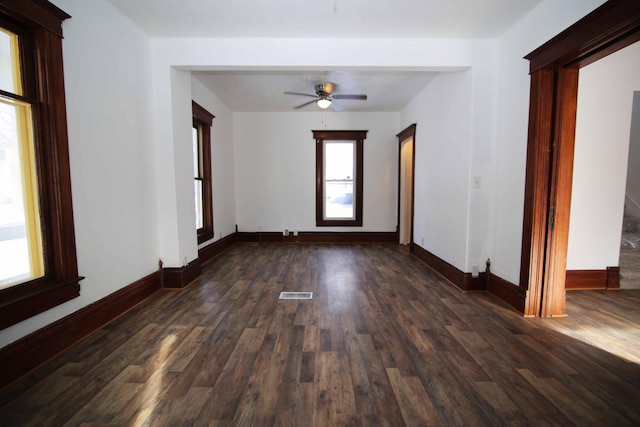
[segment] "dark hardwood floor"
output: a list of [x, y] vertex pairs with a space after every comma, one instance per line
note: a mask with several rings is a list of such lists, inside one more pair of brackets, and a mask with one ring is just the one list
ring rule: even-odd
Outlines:
[[[237, 244], [203, 267], [203, 276], [185, 290], [160, 292], [0, 393], [0, 425], [5, 426], [96, 426], [101, 425], [198, 426], [333, 426], [506, 425], [609, 426], [640, 425], [640, 290], [568, 293], [568, 318], [524, 319], [487, 293], [462, 293], [396, 245], [337, 245]], [[313, 291], [313, 300], [277, 300], [280, 291]]]

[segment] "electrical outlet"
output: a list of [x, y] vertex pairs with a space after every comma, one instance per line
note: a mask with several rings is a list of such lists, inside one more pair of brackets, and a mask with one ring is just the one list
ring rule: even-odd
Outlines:
[[475, 278], [479, 277], [479, 266], [477, 265], [473, 265], [471, 266], [472, 270], [472, 277]]
[[287, 229], [285, 229], [283, 233], [284, 236], [289, 236], [289, 230]]
[[293, 235], [297, 237], [298, 236], [298, 232], [299, 231], [295, 230], [293, 231]]

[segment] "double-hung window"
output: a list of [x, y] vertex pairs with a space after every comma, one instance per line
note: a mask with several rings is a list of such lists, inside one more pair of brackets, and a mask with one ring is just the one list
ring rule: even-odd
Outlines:
[[212, 188], [211, 165], [211, 127], [214, 116], [196, 102], [192, 101], [192, 115], [193, 119], [192, 136], [193, 162], [195, 206], [196, 225], [198, 244], [214, 238], [213, 223]]
[[44, 0], [24, 0], [3, 3], [0, 9], [0, 330], [78, 296], [80, 291], [73, 222], [62, 56], [62, 21], [70, 16]]
[[42, 239], [39, 218], [39, 201], [33, 139], [32, 101], [24, 97], [23, 83], [19, 44], [21, 36], [3, 27], [0, 31], [0, 89], [4, 91], [0, 101], [0, 289], [41, 277], [44, 269], [43, 264]]
[[316, 142], [316, 226], [362, 226], [363, 176], [363, 144], [367, 131], [312, 131]]

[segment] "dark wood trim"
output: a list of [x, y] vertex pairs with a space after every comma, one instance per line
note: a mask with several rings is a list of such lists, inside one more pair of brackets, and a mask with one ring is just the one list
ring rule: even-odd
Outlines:
[[566, 270], [565, 290], [594, 290], [598, 289], [602, 290], [607, 288], [607, 270]]
[[578, 87], [578, 76], [579, 70], [575, 68], [563, 68], [556, 71], [556, 87], [554, 127], [551, 164], [551, 182], [547, 228], [547, 239], [542, 300], [540, 317], [564, 316], [566, 307], [566, 297], [564, 280], [566, 276], [566, 257], [568, 245], [572, 185]]
[[51, 3], [45, 0], [3, 0], [0, 3], [0, 13], [5, 14], [19, 22], [23, 22], [33, 28], [43, 28], [62, 38], [62, 21], [72, 17]]
[[455, 286], [464, 291], [472, 291], [485, 290], [486, 286], [483, 273], [477, 278], [473, 278], [471, 273], [465, 273], [449, 263], [416, 244], [410, 246], [410, 251], [414, 256], [422, 261], [445, 278]]
[[521, 286], [516, 285], [499, 277], [490, 272], [487, 286], [487, 290], [493, 295], [507, 304], [518, 312], [523, 314], [528, 317], [531, 317], [524, 313], [527, 291]]
[[299, 232], [297, 237], [290, 233], [288, 237], [279, 232], [239, 232], [237, 235], [237, 242], [260, 243], [397, 243], [397, 232]]
[[[597, 59], [602, 58], [601, 52], [608, 54], [612, 53], [609, 48], [622, 40], [631, 39], [640, 27], [640, 6], [637, 0], [609, 0], [565, 30], [529, 54], [525, 58], [530, 61], [530, 73], [534, 72], [544, 68], [549, 69], [560, 68], [590, 57]], [[616, 50], [626, 46], [618, 44]]]
[[[640, 3], [636, 0], [609, 0], [591, 13], [527, 56], [530, 61], [531, 77], [531, 107], [529, 123], [528, 148], [520, 284], [528, 291], [524, 314], [528, 316], [555, 316], [564, 314], [565, 296], [564, 282], [566, 275], [566, 238], [571, 192], [571, 175], [575, 129], [576, 93], [578, 68], [614, 52], [637, 40], [640, 29]], [[555, 229], [550, 226], [547, 220], [552, 211], [548, 208], [555, 208]]]
[[618, 290], [620, 287], [620, 267], [608, 267], [603, 270], [567, 270], [566, 273], [565, 290]]
[[198, 250], [198, 257], [203, 265], [226, 250], [238, 241], [237, 233], [233, 233]]
[[489, 272], [489, 278], [487, 281], [487, 274], [483, 272], [476, 278], [472, 277], [472, 273], [466, 273], [462, 271], [421, 247], [414, 244], [410, 246], [410, 252], [451, 283], [462, 291], [487, 291], [510, 306], [519, 313], [524, 313], [526, 290], [521, 287], [511, 283]]
[[185, 266], [175, 268], [171, 267], [167, 268], [163, 268], [162, 273], [163, 274], [162, 283], [163, 288], [168, 289], [181, 289], [186, 287], [201, 275], [201, 263], [199, 258], [197, 258]]
[[161, 289], [159, 272], [155, 272], [147, 276], [43, 328], [5, 347], [0, 350], [0, 388], [4, 387], [62, 351], [121, 315]]
[[525, 306], [524, 315], [529, 316], [539, 316], [541, 305], [545, 247], [546, 247], [548, 203], [551, 148], [551, 132], [553, 117], [553, 97], [554, 77], [553, 73], [547, 70], [541, 70], [534, 73], [531, 77], [531, 94], [529, 116], [529, 128], [526, 167], [525, 190], [520, 280], [520, 286], [530, 291]]
[[80, 287], [79, 282], [83, 278], [77, 278], [68, 282], [52, 282], [45, 279], [41, 279], [29, 282], [23, 285], [19, 285], [5, 289], [0, 294], [0, 329], [4, 329], [20, 321], [28, 318], [52, 308], [79, 296], [80, 294]]
[[20, 40], [24, 89], [28, 98], [37, 99], [37, 103], [32, 105], [33, 128], [44, 261], [44, 277], [0, 290], [0, 329], [12, 325], [78, 296], [80, 276], [78, 272], [72, 200], [65, 99], [61, 29], [62, 21], [70, 16], [45, 1], [22, 0], [17, 1], [3, 1], [0, 5], [0, 19], [6, 19], [21, 27]]
[[410, 138], [415, 138], [416, 130], [417, 126], [415, 123], [408, 126], [396, 135], [400, 142], [404, 141]]
[[606, 285], [607, 289], [612, 290], [620, 290], [620, 267], [609, 266], [611, 267], [607, 267], [607, 276]]
[[[368, 131], [364, 130], [351, 131], [349, 130], [314, 130], [312, 131], [316, 144], [316, 226], [363, 226], [363, 220], [363, 142], [366, 137]], [[355, 219], [351, 220], [328, 220], [324, 218], [324, 189], [323, 184], [324, 162], [324, 140], [336, 140], [355, 141], [356, 145], [356, 163], [354, 196], [355, 198]]]
[[462, 289], [466, 291], [479, 291], [487, 289], [487, 284], [486, 275], [483, 271], [479, 273], [478, 277], [473, 277], [472, 273], [464, 272], [463, 285]]
[[369, 130], [312, 130], [313, 135], [314, 139], [329, 140], [351, 140], [366, 139], [367, 134]]
[[415, 196], [415, 154], [416, 138], [415, 138], [417, 126], [415, 123], [410, 125], [395, 136], [398, 138], [398, 197], [397, 214], [398, 222], [396, 228], [399, 240], [400, 226], [400, 217], [401, 211], [400, 207], [402, 202], [400, 198], [401, 196], [401, 170], [402, 154], [401, 156], [403, 142], [411, 138], [413, 142], [412, 148], [411, 183], [411, 201], [410, 224], [407, 225], [410, 227], [410, 245], [414, 245], [413, 235]]
[[202, 123], [212, 127], [213, 119], [216, 117], [203, 107], [196, 102], [192, 100], [192, 116]]

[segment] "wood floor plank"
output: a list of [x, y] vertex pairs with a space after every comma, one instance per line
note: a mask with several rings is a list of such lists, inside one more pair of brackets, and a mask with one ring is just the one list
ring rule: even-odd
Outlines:
[[[389, 244], [343, 245], [237, 244], [204, 265], [202, 276], [182, 291], [159, 292], [4, 390], [0, 390], [0, 422], [1, 426], [118, 426], [141, 425], [266, 426], [324, 426], [503, 425], [507, 426], [640, 425], [640, 290], [569, 292], [566, 319], [525, 319], [486, 293], [462, 293], [400, 246]], [[282, 290], [314, 292], [312, 300], [278, 300]]]
[[442, 425], [442, 421], [420, 381], [417, 377], [402, 377], [398, 369], [394, 368], [388, 368], [387, 373], [401, 410], [405, 423], [410, 426], [417, 425], [423, 426]]

